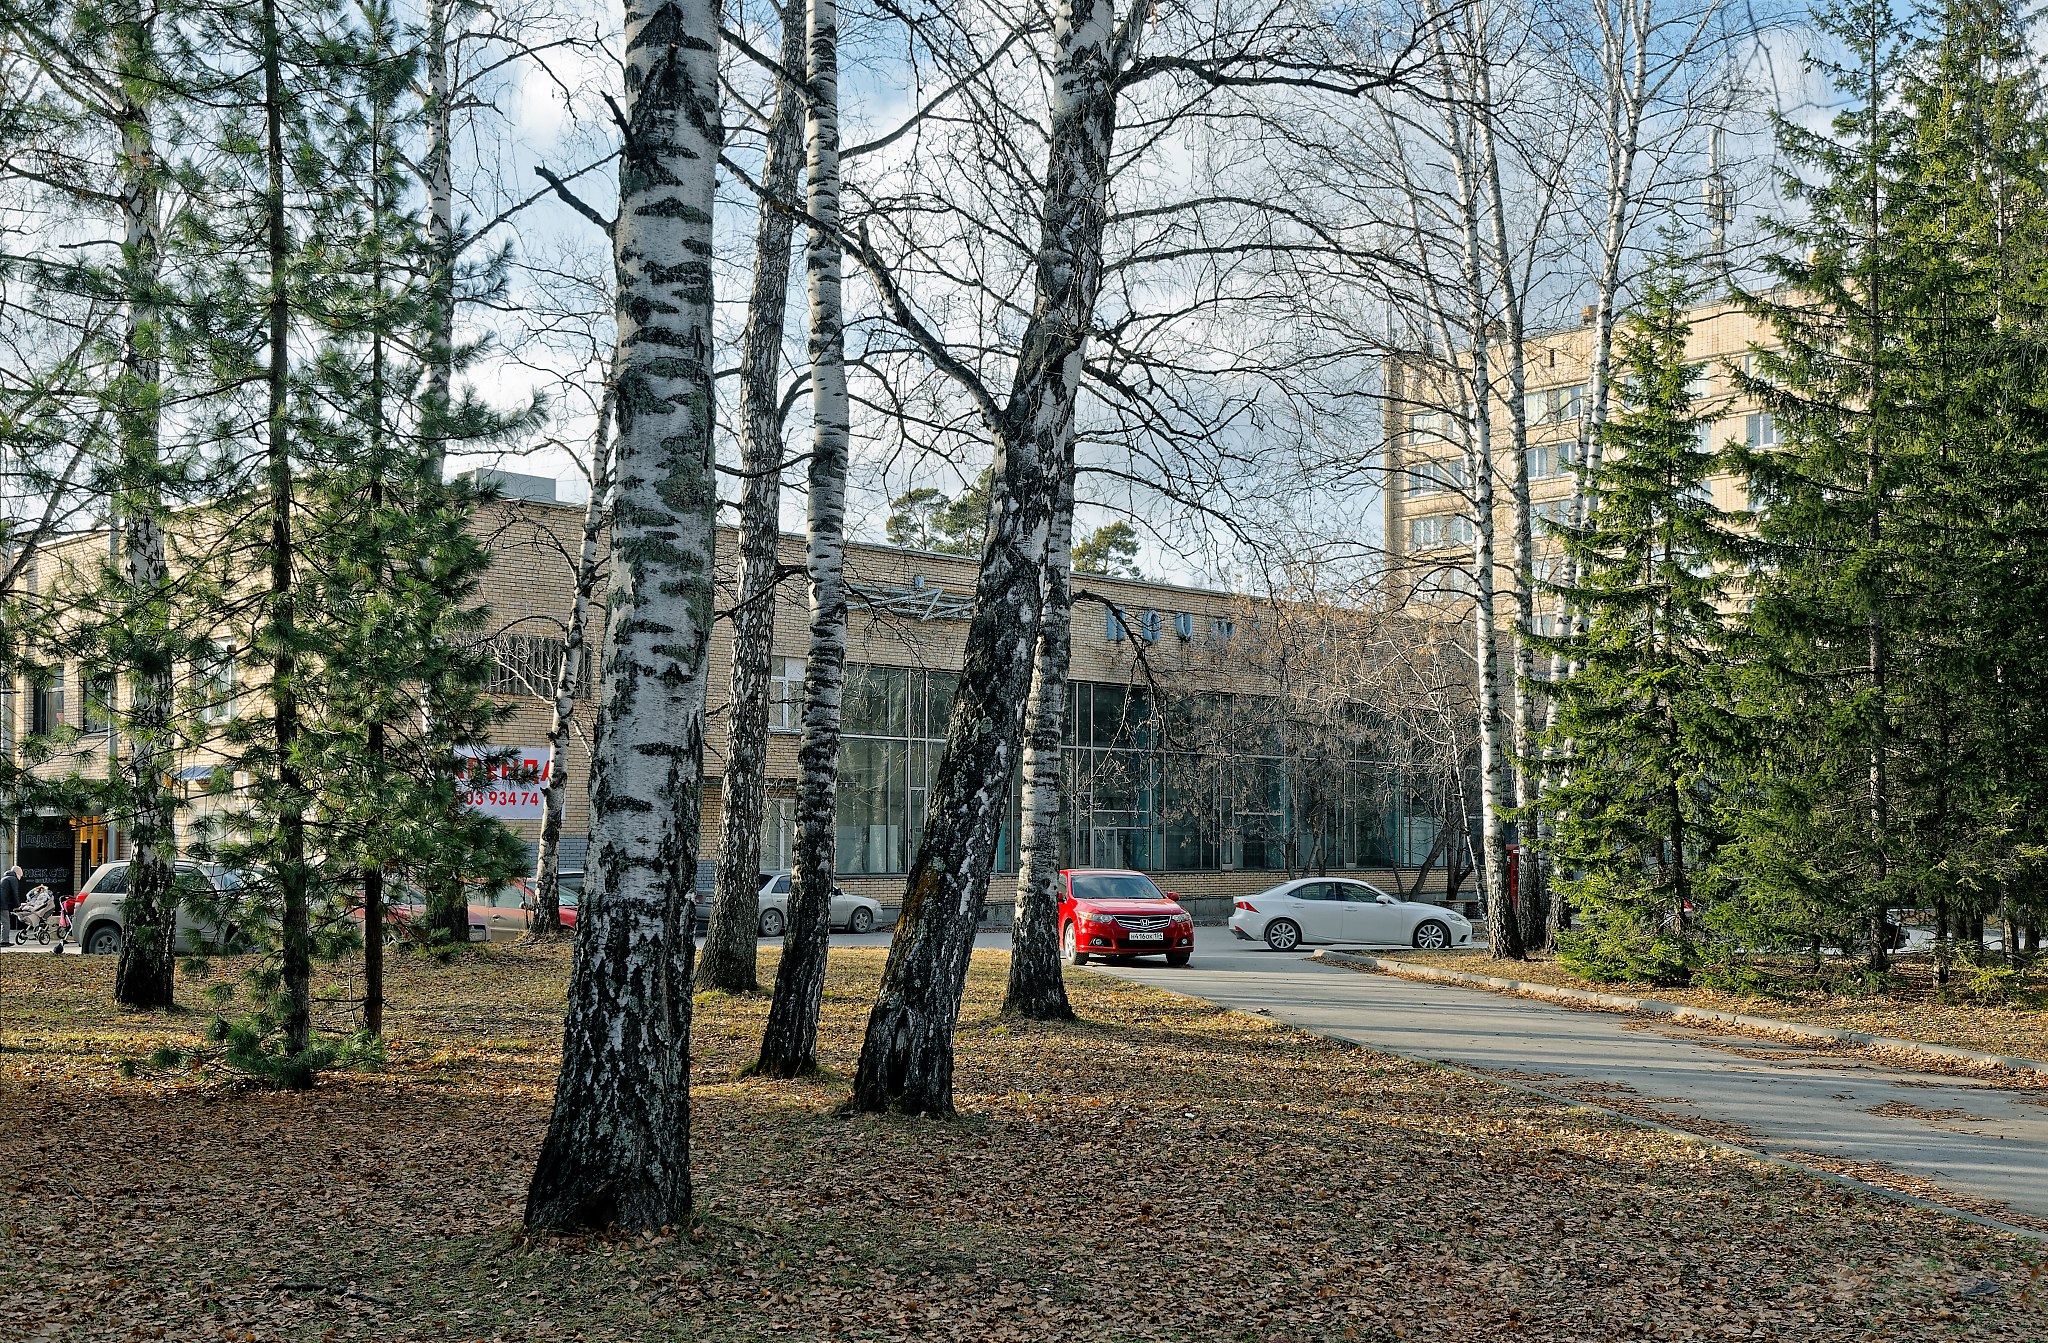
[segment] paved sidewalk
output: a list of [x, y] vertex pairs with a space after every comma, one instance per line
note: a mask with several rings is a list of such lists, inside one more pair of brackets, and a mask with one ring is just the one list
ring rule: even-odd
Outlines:
[[1511, 1076], [1547, 1090], [1577, 1093], [1775, 1154], [1817, 1153], [1850, 1161], [1883, 1163], [1948, 1189], [2048, 1220], [2048, 1090], [2004, 1090], [1973, 1078], [1956, 1078], [1828, 1054], [1823, 1050], [1567, 1008], [1491, 992], [1359, 972], [1235, 943], [1225, 930], [1199, 930], [1194, 965], [1178, 970], [1145, 961], [1104, 971], [1362, 1044]]

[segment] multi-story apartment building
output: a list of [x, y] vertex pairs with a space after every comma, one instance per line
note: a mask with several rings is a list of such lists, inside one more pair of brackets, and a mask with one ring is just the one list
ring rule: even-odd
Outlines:
[[[1415, 785], [1380, 744], [1304, 729], [1278, 690], [1271, 654], [1281, 626], [1243, 596], [1197, 588], [1089, 575], [1078, 577], [1067, 732], [1064, 848], [1071, 863], [1144, 869], [1215, 917], [1233, 898], [1307, 871], [1360, 870], [1412, 889], [1443, 890], [1442, 867], [1426, 868], [1438, 829], [1433, 789]], [[917, 840], [965, 643], [976, 565], [970, 557], [858, 544], [848, 547], [847, 574], [852, 595], [839, 800], [838, 867], [843, 884], [894, 905]], [[510, 708], [492, 746], [544, 751], [564, 621], [569, 611], [584, 508], [555, 502], [553, 481], [498, 473], [503, 500], [480, 509], [474, 527], [493, 558], [484, 586], [497, 671], [492, 687]], [[803, 581], [793, 578], [778, 593], [773, 649], [768, 804], [762, 835], [764, 868], [789, 865], [807, 618]], [[65, 743], [37, 772], [97, 774], [119, 744], [103, 707], [109, 689], [56, 662], [18, 687], [12, 722], [17, 734], [57, 735]], [[100, 817], [27, 813], [14, 819], [19, 851], [37, 879], [68, 888], [104, 859], [126, 855], [126, 837]], [[714, 628], [700, 885], [707, 884], [718, 840], [731, 648], [728, 621]], [[596, 657], [578, 671], [575, 719], [561, 766], [567, 773], [564, 865], [581, 862]], [[246, 782], [217, 740], [203, 740], [177, 762], [187, 819], [229, 805]], [[238, 686], [227, 649], [219, 666], [187, 669], [186, 689], [198, 688], [200, 729], [265, 709], [258, 687]], [[1007, 902], [1015, 873], [1018, 801], [1014, 788], [991, 904]], [[46, 576], [105, 549], [104, 535], [84, 535], [54, 549], [39, 567]], [[733, 599], [737, 535], [722, 529], [718, 541], [721, 605]], [[783, 537], [783, 563], [801, 569], [803, 538]], [[507, 819], [530, 842], [540, 827], [530, 814]], [[602, 612], [593, 612], [592, 645], [598, 646]]]
[[[1390, 359], [1386, 371], [1384, 519], [1389, 578], [1408, 599], [1455, 604], [1469, 592], [1474, 518], [1468, 475], [1473, 413], [1464, 394], [1443, 391], [1454, 382], [1442, 360]], [[1588, 407], [1593, 333], [1589, 325], [1540, 335], [1527, 340], [1525, 410], [1536, 575], [1541, 580], [1554, 572], [1560, 547], [1545, 525], [1567, 520]], [[1705, 430], [1717, 443], [1735, 439], [1766, 447], [1777, 440], [1772, 417], [1741, 397], [1731, 373], [1770, 337], [1755, 319], [1741, 309], [1718, 303], [1695, 310], [1686, 352], [1697, 368], [1696, 404], [1713, 417]], [[1515, 468], [1510, 406], [1501, 395], [1490, 408], [1494, 495], [1496, 586], [1505, 592], [1511, 555], [1512, 502], [1509, 491]], [[1730, 474], [1712, 480], [1713, 503], [1733, 511], [1745, 507], [1743, 483]], [[1493, 354], [1496, 388], [1505, 383], [1498, 352]], [[1538, 615], [1539, 632], [1548, 632], [1554, 614]]]

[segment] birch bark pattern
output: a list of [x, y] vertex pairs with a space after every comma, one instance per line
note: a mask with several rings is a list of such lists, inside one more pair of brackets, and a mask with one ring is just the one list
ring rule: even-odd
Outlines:
[[850, 434], [842, 303], [843, 252], [837, 237], [840, 207], [836, 0], [807, 0], [807, 198], [810, 217], [806, 263], [811, 325], [813, 444], [809, 472], [807, 563], [810, 585], [810, 643], [806, 665], [790, 917], [756, 1071], [767, 1076], [792, 1077], [812, 1072], [828, 951], [830, 906], [836, 863], [836, 792], [846, 649], [847, 605], [843, 573], [845, 496]]
[[[779, 393], [794, 223], [793, 213], [778, 206], [794, 200], [803, 152], [805, 91], [781, 81], [767, 132], [760, 207], [756, 221], [754, 274], [740, 356], [740, 425], [743, 480], [739, 522], [739, 587], [732, 622], [731, 712], [721, 799], [721, 836], [712, 910], [696, 975], [696, 987], [737, 993], [758, 991], [757, 918], [776, 591], [780, 580], [779, 536], [783, 422]], [[783, 5], [780, 58], [785, 70], [796, 71], [805, 61], [807, 18], [799, 22], [797, 0]]]
[[124, 1006], [148, 1009], [173, 1005], [175, 965], [175, 833], [171, 800], [163, 780], [172, 751], [173, 663], [165, 585], [168, 576], [160, 452], [161, 358], [156, 298], [161, 260], [159, 172], [150, 107], [157, 78], [152, 12], [132, 3], [123, 9], [114, 33], [119, 86], [119, 196], [123, 225], [122, 266], [125, 304], [120, 373], [113, 393], [121, 457], [114, 510], [120, 531], [123, 642], [130, 697], [121, 774], [128, 801], [131, 858], [123, 912], [125, 931], [114, 980], [114, 999]]
[[599, 542], [612, 483], [613, 446], [611, 429], [617, 397], [617, 369], [614, 361], [601, 396], [598, 423], [593, 434], [590, 491], [583, 520], [570, 617], [565, 628], [560, 667], [555, 681], [548, 739], [551, 764], [544, 799], [542, 831], [537, 848], [533, 918], [528, 933], [533, 938], [551, 937], [560, 933], [560, 839], [566, 803], [567, 778], [566, 759], [575, 699], [583, 675], [589, 606], [604, 564]]
[[[1519, 838], [1537, 800], [1537, 780], [1530, 766], [1536, 735], [1533, 650], [1529, 642], [1534, 627], [1533, 542], [1528, 458], [1527, 379], [1523, 295], [1514, 269], [1495, 133], [1492, 83], [1487, 64], [1490, 45], [1482, 28], [1477, 34], [1472, 55], [1475, 116], [1491, 238], [1492, 267], [1503, 313], [1511, 443], [1510, 505], [1512, 595], [1514, 606], [1511, 655], [1513, 789]], [[1533, 845], [1520, 844], [1514, 900], [1519, 926], [1519, 949], [1524, 953], [1542, 946], [1548, 931], [1539, 896], [1538, 857]]]
[[689, 1211], [688, 1090], [692, 892], [697, 854], [708, 646], [712, 627], [715, 490], [712, 449], [711, 272], [714, 169], [722, 139], [717, 78], [719, 15], [715, 0], [628, 0], [624, 7], [624, 129], [615, 248], [618, 282], [616, 480], [610, 502], [611, 551], [601, 681], [591, 779], [590, 862], [579, 915], [556, 1096], [524, 1211], [528, 1228], [566, 1231], [615, 1225], [636, 1229], [678, 1225]]
[[1113, 76], [1136, 50], [1145, 9], [1138, 5], [1117, 24], [1111, 0], [1066, 0], [1055, 21], [1054, 89], [1032, 316], [1022, 337], [1009, 398], [991, 429], [995, 445], [989, 518], [961, 678], [881, 987], [868, 1021], [851, 1104], [854, 1110], [940, 1116], [952, 1114], [953, 1038], [966, 972], [1020, 743], [1041, 614], [1043, 569], [1067, 430], [1072, 422], [1087, 338], [1101, 281], [1109, 163], [1117, 110]]
[[[1497, 611], [1495, 567], [1494, 477], [1491, 400], [1492, 379], [1486, 333], [1490, 316], [1484, 290], [1479, 193], [1469, 129], [1454, 118], [1452, 129], [1461, 224], [1460, 280], [1466, 296], [1470, 372], [1466, 383], [1472, 407], [1467, 453], [1474, 527], [1472, 574], [1474, 583], [1473, 642], [1481, 799], [1482, 876], [1490, 948], [1495, 956], [1521, 957], [1520, 926], [1506, 882], [1507, 853], [1501, 812], [1505, 794], [1501, 745]], [[1449, 56], [1442, 56], [1444, 93], [1454, 108], [1464, 96], [1452, 74]]]
[[1062, 754], [1071, 642], [1071, 562], [1074, 498], [1073, 437], [1071, 422], [1066, 430], [1059, 496], [1048, 541], [1036, 659], [1026, 715], [1022, 762], [1023, 789], [1019, 843], [1021, 859], [1013, 916], [1011, 961], [1003, 1012], [1038, 1020], [1071, 1020], [1076, 1017], [1064, 988], [1058, 919]]

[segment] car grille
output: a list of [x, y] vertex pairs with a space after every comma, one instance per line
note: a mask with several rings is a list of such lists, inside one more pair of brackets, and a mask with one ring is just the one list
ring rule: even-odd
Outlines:
[[1162, 930], [1169, 926], [1172, 919], [1168, 916], [1117, 916], [1114, 921], [1124, 928], [1136, 931], [1153, 931]]

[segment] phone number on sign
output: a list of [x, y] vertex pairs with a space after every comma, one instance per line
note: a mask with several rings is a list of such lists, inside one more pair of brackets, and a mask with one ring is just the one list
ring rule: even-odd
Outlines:
[[464, 804], [480, 807], [531, 806], [544, 804], [544, 794], [539, 791], [502, 791], [486, 790], [463, 793]]

